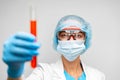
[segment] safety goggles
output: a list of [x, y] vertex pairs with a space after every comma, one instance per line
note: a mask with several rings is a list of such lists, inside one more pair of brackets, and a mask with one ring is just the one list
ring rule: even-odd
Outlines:
[[80, 30], [61, 30], [63, 31], [59, 31], [57, 35], [58, 39], [61, 40], [70, 40], [70, 39], [72, 36], [74, 40], [80, 40], [85, 38], [85, 32], [84, 32]]

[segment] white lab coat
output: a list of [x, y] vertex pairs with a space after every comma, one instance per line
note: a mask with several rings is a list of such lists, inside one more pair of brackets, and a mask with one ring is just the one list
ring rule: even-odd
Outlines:
[[[63, 64], [61, 59], [59, 60], [55, 63], [50, 64], [46, 63], [39, 63], [37, 68], [33, 71], [31, 75], [24, 80], [67, 80], [65, 78]], [[86, 66], [83, 62], [82, 64], [83, 68], [86, 75], [86, 80], [105, 80], [105, 75], [101, 72], [96, 69]]]

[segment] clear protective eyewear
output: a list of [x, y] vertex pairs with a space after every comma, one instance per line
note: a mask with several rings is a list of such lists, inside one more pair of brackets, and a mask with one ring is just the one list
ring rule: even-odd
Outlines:
[[85, 38], [85, 32], [84, 32], [80, 30], [61, 30], [63, 31], [59, 31], [57, 35], [58, 39], [61, 40], [70, 40], [70, 39], [72, 36], [74, 40], [80, 40]]

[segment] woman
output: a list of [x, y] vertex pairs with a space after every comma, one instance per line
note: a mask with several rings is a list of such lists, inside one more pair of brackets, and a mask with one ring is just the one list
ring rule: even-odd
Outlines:
[[[105, 78], [104, 74], [96, 69], [94, 69], [85, 65], [86, 64], [82, 63], [80, 56], [81, 55], [88, 49], [90, 45], [91, 35], [91, 29], [87, 22], [85, 20], [78, 16], [73, 15], [69, 15], [64, 17], [59, 21], [55, 30], [53, 42], [54, 48], [60, 55], [61, 53], [61, 58], [55, 63], [51, 64], [43, 63], [39, 63], [37, 67], [32, 73], [31, 75], [26, 78], [26, 80], [105, 80]], [[22, 78], [21, 76], [23, 72], [24, 64], [27, 61], [31, 60], [33, 56], [38, 54], [38, 52], [36, 52], [39, 47], [34, 41], [34, 40], [33, 36], [26, 33], [21, 33], [14, 35], [11, 40], [11, 37], [5, 44], [5, 46], [9, 46], [7, 47], [4, 47], [4, 51], [3, 58], [4, 62], [8, 65], [8, 80], [22, 80]], [[20, 44], [21, 42], [17, 40], [25, 41], [24, 42], [24, 44]], [[10, 55], [12, 57], [7, 57], [6, 55]], [[10, 47], [12, 44], [14, 47], [15, 48]], [[24, 53], [24, 54], [19, 53], [21, 52]], [[32, 46], [30, 45], [31, 43], [32, 45]], [[25, 56], [26, 53], [27, 56]], [[12, 43], [15, 42], [17, 43]], [[9, 50], [8, 47], [10, 48]], [[31, 50], [32, 47], [32, 52]], [[16, 49], [17, 47], [17, 51]], [[22, 56], [24, 55], [24, 57]], [[18, 49], [19, 48], [21, 49]]]

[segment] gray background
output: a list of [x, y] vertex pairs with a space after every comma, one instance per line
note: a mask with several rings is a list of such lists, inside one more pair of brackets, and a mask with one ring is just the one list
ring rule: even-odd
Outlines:
[[[38, 25], [38, 40], [42, 45], [41, 49], [39, 49], [40, 53], [38, 57], [39, 62], [46, 62], [48, 63], [55, 62], [59, 56], [54, 50], [52, 47], [52, 41], [54, 29], [56, 25], [58, 20], [65, 15], [71, 14], [75, 14], [80, 16], [82, 17], [91, 24], [93, 33], [92, 41], [92, 45], [86, 53], [87, 54], [82, 55], [82, 59], [86, 64], [98, 69], [103, 72], [104, 72], [106, 76], [106, 80], [120, 80], [120, 63], [119, 59], [120, 53], [120, 48], [119, 50], [120, 41], [119, 43], [120, 38], [119, 34], [120, 34], [119, 30], [120, 24], [120, 1], [118, 0], [32, 0], [34, 1], [26, 0], [0, 0], [0, 54], [0, 80], [5, 80], [7, 76], [6, 69], [7, 71], [7, 66], [3, 63], [2, 58], [3, 43], [9, 36], [17, 32], [22, 31], [29, 32], [29, 18], [30, 20], [29, 11], [29, 7], [31, 4], [36, 6], [36, 10]], [[32, 70], [29, 62], [27, 62], [25, 68], [25, 73], [24, 71], [25, 76], [28, 76], [31, 72]]]

